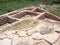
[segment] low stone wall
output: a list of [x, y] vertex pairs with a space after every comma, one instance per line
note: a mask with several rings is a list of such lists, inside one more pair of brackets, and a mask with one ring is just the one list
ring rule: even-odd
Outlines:
[[46, 13], [45, 16], [48, 18], [58, 21], [60, 21], [60, 17], [59, 17], [55, 15], [50, 13]]
[[10, 18], [6, 16], [2, 16], [1, 18], [0, 16], [0, 26], [1, 26], [7, 23], [10, 24], [16, 21], [17, 21], [17, 20]]

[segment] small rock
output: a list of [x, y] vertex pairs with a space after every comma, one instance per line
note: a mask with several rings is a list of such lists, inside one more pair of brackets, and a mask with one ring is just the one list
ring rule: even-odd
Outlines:
[[6, 38], [7, 39], [0, 40], [0, 45], [11, 45], [11, 40], [10, 40]]
[[32, 30], [27, 31], [27, 35], [29, 36], [33, 34], [34, 33], [38, 32], [38, 30], [34, 29], [30, 29]]
[[58, 39], [59, 35], [58, 33], [54, 32], [55, 33], [47, 34], [43, 35], [42, 37], [46, 40], [51, 43], [53, 43]]
[[56, 31], [60, 33], [60, 25], [54, 25], [55, 32]]
[[17, 32], [19, 36], [26, 37], [27, 36], [25, 31], [21, 31]]
[[32, 33], [32, 38], [35, 39], [40, 40], [38, 39], [42, 39], [42, 35], [39, 33], [34, 33], [33, 35]]

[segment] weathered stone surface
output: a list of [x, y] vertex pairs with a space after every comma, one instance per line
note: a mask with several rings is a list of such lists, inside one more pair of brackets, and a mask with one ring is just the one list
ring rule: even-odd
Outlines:
[[7, 37], [7, 35], [1, 34], [0, 37], [0, 39], [3, 39]]
[[60, 39], [59, 39], [52, 45], [60, 45]]
[[55, 32], [56, 31], [60, 33], [60, 24], [58, 25], [54, 25]]
[[25, 31], [19, 31], [18, 34], [19, 36], [26, 37], [27, 36]]
[[41, 29], [45, 27], [46, 27], [46, 22], [40, 20], [39, 23], [39, 28]]
[[11, 45], [11, 40], [6, 38], [7, 39], [0, 40], [0, 45]]
[[12, 34], [10, 35], [8, 35], [7, 38], [13, 39], [14, 36], [18, 37], [17, 36], [19, 35]]
[[11, 37], [9, 36], [15, 34], [16, 31], [14, 30], [9, 31], [8, 30], [6, 31], [0, 35], [1, 40], [2, 39], [7, 37]]
[[53, 43], [58, 39], [59, 35], [58, 33], [54, 32], [54, 33], [43, 35], [42, 37], [46, 40], [51, 43]]
[[42, 35], [39, 33], [34, 33], [32, 36], [33, 39], [37, 39], [38, 40], [42, 39]]
[[33, 34], [34, 33], [38, 32], [38, 30], [34, 29], [30, 29], [32, 30], [27, 31], [27, 35], [29, 35], [29, 36]]
[[58, 21], [47, 18], [43, 19], [48, 22], [52, 22], [53, 24], [53, 22], [57, 23]]
[[16, 45], [34, 45], [33, 39], [29, 37], [24, 37], [26, 38], [21, 38], [20, 42]]
[[20, 39], [21, 38], [17, 36], [19, 35], [14, 35], [12, 38], [12, 45], [17, 45]]
[[40, 32], [42, 35], [49, 34], [54, 32], [53, 28], [49, 27], [45, 27], [47, 28], [43, 28]]
[[5, 36], [6, 34], [7, 36], [12, 34], [16, 32], [15, 30], [8, 31], [8, 30], [4, 32]]
[[39, 40], [41, 41], [35, 45], [50, 45], [50, 44], [43, 40]]
[[33, 39], [33, 40], [35, 44], [40, 43], [40, 40], [37, 40]]

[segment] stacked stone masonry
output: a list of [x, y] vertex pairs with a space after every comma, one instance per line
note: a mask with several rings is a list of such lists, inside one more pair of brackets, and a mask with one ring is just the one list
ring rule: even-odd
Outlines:
[[[60, 17], [56, 16], [57, 15], [52, 14], [45, 10], [39, 7], [29, 7], [25, 8], [11, 12], [0, 16], [0, 45], [60, 45]], [[22, 20], [23, 20], [27, 20], [24, 22]], [[28, 24], [28, 20], [30, 20], [29, 22]], [[20, 24], [21, 21], [23, 22], [21, 23]], [[32, 19], [32, 23], [31, 21]], [[17, 24], [19, 25], [16, 25]], [[17, 27], [14, 27], [15, 26]]]

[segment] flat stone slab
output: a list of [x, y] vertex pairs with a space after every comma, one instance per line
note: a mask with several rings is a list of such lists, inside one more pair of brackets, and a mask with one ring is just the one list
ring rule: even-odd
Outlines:
[[47, 34], [43, 35], [42, 37], [47, 41], [51, 43], [53, 43], [58, 39], [59, 35], [58, 33], [54, 32], [55, 33]]
[[42, 35], [39, 33], [34, 33], [33, 35], [32, 33], [32, 38], [38, 40], [42, 39]]
[[39, 40], [41, 41], [35, 45], [50, 45], [50, 44], [43, 40]]
[[0, 45], [11, 45], [11, 40], [6, 38], [7, 39], [0, 40]]

